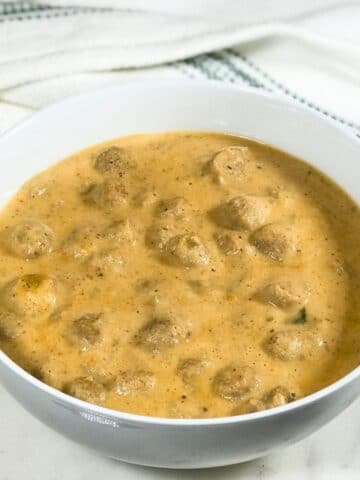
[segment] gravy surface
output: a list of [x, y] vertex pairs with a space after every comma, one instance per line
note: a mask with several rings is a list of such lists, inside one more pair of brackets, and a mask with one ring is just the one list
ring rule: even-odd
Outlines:
[[162, 417], [193, 418], [225, 416], [251, 412], [280, 405], [309, 394], [337, 380], [360, 363], [360, 210], [340, 188], [309, 165], [274, 148], [242, 138], [217, 133], [177, 133], [142, 135], [120, 138], [76, 153], [27, 182], [0, 214], [0, 346], [13, 360], [39, 379], [78, 398], [122, 411]]

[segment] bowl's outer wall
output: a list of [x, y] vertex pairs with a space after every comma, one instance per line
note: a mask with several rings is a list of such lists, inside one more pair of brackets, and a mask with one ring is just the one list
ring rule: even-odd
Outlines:
[[[200, 82], [147, 82], [128, 86], [112, 87], [70, 99], [35, 115], [0, 139], [0, 156], [6, 166], [0, 177], [0, 199], [5, 200], [28, 178], [60, 159], [84, 147], [110, 138], [133, 133], [179, 130], [197, 130], [218, 131], [248, 136], [265, 142], [305, 159], [331, 176], [351, 194], [356, 201], [360, 200], [358, 177], [360, 144], [320, 116], [257, 92], [226, 86]], [[202, 425], [153, 423], [111, 415], [97, 414], [91, 406], [81, 408], [70, 399], [66, 400], [38, 387], [13, 368], [5, 355], [0, 352], [0, 378], [6, 388], [32, 414], [57, 431], [108, 456], [139, 464], [178, 468], [194, 468], [224, 465], [244, 461], [267, 454], [303, 438], [333, 418], [355, 399], [360, 390], [360, 375], [353, 376], [351, 380], [318, 399], [298, 406], [251, 419]]]
[[58, 432], [105, 455], [125, 461], [145, 465], [172, 468], [204, 468], [243, 462], [283, 448], [302, 439], [322, 426], [341, 412], [356, 399], [360, 388], [360, 377], [338, 390], [321, 399], [299, 408], [243, 422], [221, 423], [217, 425], [182, 425], [150, 424], [119, 419], [102, 414], [96, 414], [87, 408], [79, 408], [52, 396], [32, 384], [27, 383], [0, 361], [0, 376], [5, 387], [30, 413]]

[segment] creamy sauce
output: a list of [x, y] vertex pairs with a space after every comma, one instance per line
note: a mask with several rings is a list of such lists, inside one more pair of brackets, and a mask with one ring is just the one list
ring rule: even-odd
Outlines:
[[358, 206], [335, 184], [307, 164], [273, 148], [242, 138], [212, 133], [173, 133], [158, 135], [140, 135], [118, 139], [78, 152], [27, 182], [3, 210], [0, 217], [1, 246], [0, 261], [0, 340], [2, 349], [21, 366], [46, 383], [82, 399], [122, 411], [162, 417], [199, 418], [233, 415], [277, 406], [309, 394], [335, 381], [360, 363], [360, 342], [360, 218]]

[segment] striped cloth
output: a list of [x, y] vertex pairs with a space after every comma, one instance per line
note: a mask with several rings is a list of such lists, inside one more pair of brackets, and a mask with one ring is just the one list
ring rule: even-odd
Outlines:
[[[240, 43], [233, 44], [224, 29], [225, 22], [221, 24], [222, 34], [216, 38], [217, 44], [228, 43], [230, 48], [216, 50], [210, 53], [202, 53], [188, 57], [182, 51], [179, 55], [170, 51], [170, 55], [186, 57], [176, 61], [150, 60], [147, 65], [140, 61], [139, 69], [123, 63], [115, 55], [105, 61], [99, 54], [98, 66], [94, 67], [94, 59], [90, 58], [90, 50], [82, 51], [76, 60], [59, 51], [62, 30], [67, 22], [76, 25], [75, 36], [81, 39], [81, 27], [89, 28], [93, 19], [101, 19], [105, 29], [110, 19], [117, 15], [127, 18], [129, 23], [133, 22], [137, 12], [126, 7], [116, 8], [112, 6], [93, 6], [109, 4], [106, 2], [90, 2], [62, 2], [51, 1], [44, 3], [24, 1], [14, 2], [4, 2], [0, 1], [0, 37], [2, 41], [0, 47], [0, 132], [8, 128], [31, 112], [63, 97], [99, 86], [153, 76], [203, 78], [240, 84], [266, 90], [287, 97], [293, 101], [323, 113], [360, 136], [360, 116], [354, 112], [354, 94], [360, 104], [360, 83], [355, 84], [351, 75], [357, 77], [358, 73], [346, 71], [344, 67], [356, 67], [359, 53], [357, 49], [358, 45], [352, 46], [353, 57], [342, 56], [343, 65], [329, 76], [328, 59], [334, 56], [334, 64], [340, 63], [336, 59], [341, 43], [335, 43], [334, 55], [316, 39], [315, 44], [307, 50], [318, 49], [321, 56], [325, 57], [324, 66], [325, 73], [312, 90], [299, 88], [300, 81], [290, 81], [292, 70], [300, 66], [294, 60], [291, 50], [283, 57], [284, 63], [278, 70], [263, 60], [264, 55], [258, 55], [256, 46], [246, 41], [246, 35]], [[291, 33], [290, 45], [296, 36], [302, 47], [307, 43], [308, 38], [313, 39], [311, 29], [307, 31], [308, 37], [301, 32], [304, 24], [298, 21]], [[331, 89], [326, 96], [326, 76], [338, 82], [334, 88], [342, 95], [344, 102], [335, 101]], [[248, 32], [248, 36], [261, 39], [271, 29], [268, 22], [260, 32]], [[305, 79], [309, 73], [309, 65], [298, 73]], [[146, 12], [152, 22], [157, 20], [154, 12]], [[197, 51], [195, 40], [188, 52]], [[355, 11], [360, 17], [360, 9], [354, 10], [345, 10], [352, 15]], [[276, 26], [283, 31], [288, 31], [283, 23]], [[85, 63], [79, 66], [79, 58], [86, 58]], [[47, 38], [52, 49], [46, 50]], [[98, 47], [95, 40], [91, 45], [94, 49]], [[284, 75], [284, 68], [288, 63], [288, 72]], [[146, 21], [140, 18], [142, 29]], [[175, 32], [179, 24], [173, 22]], [[195, 28], [190, 21], [188, 29]], [[321, 66], [320, 60], [314, 71]], [[75, 41], [74, 50], [79, 48]], [[243, 25], [240, 34], [240, 39], [244, 29]], [[310, 64], [315, 60], [310, 56]], [[66, 3], [75, 4], [67, 7]], [[238, 33], [236, 29], [231, 34]]]

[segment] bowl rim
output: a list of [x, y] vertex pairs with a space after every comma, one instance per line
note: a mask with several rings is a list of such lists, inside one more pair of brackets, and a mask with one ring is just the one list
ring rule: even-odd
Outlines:
[[[80, 411], [94, 416], [105, 417], [114, 421], [139, 423], [163, 426], [183, 427], [229, 425], [260, 420], [264, 418], [273, 417], [305, 407], [309, 404], [320, 400], [334, 393], [360, 377], [360, 365], [356, 367], [338, 380], [323, 388], [311, 394], [287, 404], [262, 411], [239, 415], [208, 418], [185, 419], [147, 416], [119, 411], [86, 402], [66, 394], [34, 377], [13, 361], [5, 352], [0, 349], [0, 361], [5, 368], [9, 368], [17, 377], [49, 396]], [[254, 87], [225, 83], [220, 81], [199, 79], [152, 79], [139, 79], [97, 88], [80, 94], [69, 96], [35, 112], [8, 129], [0, 135], [0, 150], [2, 141], [14, 135], [21, 134], [22, 128], [26, 128], [34, 119], [45, 114], [50, 114], [59, 107], [68, 106], [91, 97], [113, 91], [117, 92], [128, 89], [157, 88], [182, 88], [186, 87], [195, 89], [203, 87], [220, 90], [239, 92], [257, 97], [266, 102], [274, 103], [285, 108], [289, 107], [298, 114], [308, 115], [328, 124], [332, 128], [348, 138], [360, 151], [360, 142], [356, 135], [346, 126], [336, 122], [330, 117], [319, 111], [311, 109], [272, 92], [264, 91]]]

